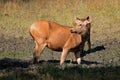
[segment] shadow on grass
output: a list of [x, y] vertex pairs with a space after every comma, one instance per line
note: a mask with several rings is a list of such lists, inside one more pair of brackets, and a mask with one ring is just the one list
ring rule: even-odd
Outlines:
[[[90, 68], [78, 66], [69, 66], [65, 67], [65, 69], [64, 70], [59, 67], [58, 68], [58, 64], [57, 66], [56, 63], [59, 64], [59, 60], [50, 60], [46, 61], [42, 60], [36, 65], [32, 65], [30, 62], [30, 61], [18, 59], [4, 58], [0, 60], [0, 71], [4, 71], [2, 72], [4, 73], [0, 72], [1, 75], [2, 73], [2, 76], [0, 75], [0, 80], [79, 80], [77, 79], [82, 80], [95, 80], [93, 79], [100, 80], [119, 80], [120, 78], [120, 69], [119, 65], [118, 67], [110, 66], [98, 67]], [[82, 64], [98, 64], [97, 62], [93, 62], [82, 60]], [[70, 63], [70, 60], [67, 60], [64, 62], [69, 63]]]
[[[29, 67], [30, 64], [31, 66], [31, 62], [27, 60], [18, 59], [6, 58], [2, 58], [4, 59], [0, 59], [0, 70], [11, 68], [17, 68], [17, 67], [21, 68], [25, 68]], [[81, 57], [84, 57], [85, 55], [93, 53], [97, 51], [105, 50], [105, 48], [102, 44], [102, 46], [98, 46], [94, 48], [89, 51], [84, 51], [82, 55], [81, 53]], [[60, 60], [52, 60], [44, 61], [46, 60], [42, 60], [38, 63], [42, 64], [43, 63], [54, 63], [52, 64], [56, 63], [59, 64]], [[82, 60], [81, 63], [82, 64], [88, 64], [86, 65], [95, 64], [102, 64], [97, 62], [91, 61]], [[71, 62], [70, 60], [66, 60], [65, 63], [69, 63], [76, 64], [78, 63], [76, 61], [72, 62], [74, 61]]]
[[0, 70], [4, 69], [17, 68], [18, 67], [23, 68], [27, 68], [31, 63], [29, 61], [25, 60], [18, 59], [6, 58], [2, 58], [4, 59], [0, 59]]
[[105, 50], [105, 48], [102, 44], [101, 46], [96, 46], [96, 47], [92, 49], [87, 51], [83, 51], [83, 54], [82, 52], [81, 57], [83, 57], [87, 55], [87, 54], [96, 53], [94, 52]]
[[[31, 61], [19, 59], [5, 58], [4, 58], [0, 60], [0, 70], [9, 69], [23, 68], [27, 68], [31, 65], [32, 65]], [[43, 60], [39, 60], [41, 61], [37, 64], [42, 66], [44, 64], [54, 64], [52, 65], [56, 64], [59, 65], [60, 60], [49, 60], [47, 61]], [[81, 64], [88, 64], [86, 65], [93, 64], [101, 64], [97, 62], [87, 61], [83, 60], [82, 59]], [[70, 60], [66, 60], [65, 63], [68, 64], [66, 63], [70, 64], [68, 63], [77, 64], [77, 62], [76, 61], [72, 62], [74, 61], [71, 62]]]
[[[0, 2], [6, 3], [10, 2], [14, 2], [18, 0], [16, 0], [0, 0]], [[17, 1], [20, 2], [20, 1], [23, 2], [27, 3], [32, 0], [19, 0]]]
[[[10, 74], [0, 77], [0, 79], [5, 80], [95, 80], [93, 79], [98, 80], [119, 80], [120, 78], [120, 67], [103, 67], [87, 68], [81, 68], [80, 66], [68, 67], [67, 67], [63, 70], [53, 65], [48, 65], [46, 66], [39, 66], [36, 68], [34, 69], [36, 70], [24, 70], [18, 69], [20, 70], [15, 70]], [[36, 71], [37, 69], [37, 73]]]
[[[91, 61], [81, 60], [81, 64], [88, 64], [86, 65], [95, 64], [102, 64], [100, 63], [95, 61]], [[46, 62], [53, 63], [59, 63], [61, 61], [59, 60], [49, 60]], [[76, 64], [78, 63], [75, 61], [66, 60], [65, 63], [69, 63]], [[44, 63], [46, 61], [40, 61], [40, 63]]]

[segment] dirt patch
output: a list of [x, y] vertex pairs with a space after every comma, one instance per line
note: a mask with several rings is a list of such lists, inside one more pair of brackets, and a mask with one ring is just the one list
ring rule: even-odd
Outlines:
[[29, 39], [21, 37], [19, 38], [11, 37], [7, 39], [3, 37], [0, 37], [0, 45], [1, 43], [0, 48], [0, 52], [19, 52], [20, 54], [20, 52], [24, 53], [26, 51], [32, 51], [30, 50], [34, 47], [33, 43], [34, 44], [32, 39], [31, 38]]
[[[92, 48], [90, 52], [88, 50], [87, 52], [87, 47], [86, 47], [84, 52], [83, 53], [82, 55], [81, 53], [82, 59], [82, 64], [91, 65], [91, 63], [93, 63], [92, 66], [95, 66], [96, 64], [97, 63], [101, 63], [105, 65], [110, 65], [119, 66], [120, 64], [120, 41], [116, 39], [110, 39], [112, 40], [102, 41], [103, 42], [97, 41], [92, 43]], [[17, 38], [12, 37], [14, 38], [5, 39], [4, 37], [1, 37], [0, 40], [0, 53], [3, 54], [4, 52], [4, 54], [3, 58], [1, 54], [1, 58], [1, 59], [6, 57], [10, 57], [9, 56], [5, 54], [8, 52], [13, 52], [10, 54], [14, 54], [15, 52], [15, 56], [13, 58], [23, 59], [23, 56], [25, 61], [26, 58], [30, 60], [32, 59], [32, 53], [34, 49], [35, 44], [34, 43], [32, 38], [21, 38], [23, 37]], [[59, 52], [52, 51], [46, 48], [40, 58], [41, 62], [42, 60], [46, 61], [44, 62], [52, 60], [54, 61], [58, 61], [57, 60], [59, 61], [61, 53]], [[74, 62], [74, 57], [72, 56], [74, 56], [71, 52], [70, 55], [68, 55], [67, 59], [69, 62], [70, 63], [72, 59]], [[7, 62], [10, 63], [12, 62]], [[19, 54], [19, 58], [18, 56]], [[93, 65], [94, 63], [95, 65]]]

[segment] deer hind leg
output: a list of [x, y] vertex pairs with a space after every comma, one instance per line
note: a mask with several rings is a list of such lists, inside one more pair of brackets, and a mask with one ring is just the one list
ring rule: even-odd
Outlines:
[[35, 49], [33, 55], [33, 63], [38, 63], [39, 62], [39, 58], [43, 50], [46, 45], [45, 43], [39, 43], [35, 41], [36, 47], [35, 45]]

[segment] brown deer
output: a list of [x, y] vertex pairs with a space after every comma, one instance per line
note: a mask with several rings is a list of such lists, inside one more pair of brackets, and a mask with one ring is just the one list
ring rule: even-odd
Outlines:
[[[42, 21], [38, 21], [32, 24], [30, 28], [30, 33], [31, 35], [34, 39], [36, 46], [35, 45], [35, 50], [33, 54], [33, 62], [36, 63], [39, 61], [39, 58], [45, 46], [46, 47], [47, 47], [55, 51], [62, 51], [61, 57], [60, 60], [60, 65], [63, 64], [66, 58], [69, 53], [70, 52], [74, 52], [75, 56], [77, 60], [77, 63], [80, 64], [81, 62], [80, 54], [82, 51], [84, 47], [85, 41], [86, 43], [86, 38], [89, 34], [89, 29], [85, 27], [89, 27], [87, 26], [90, 25], [89, 19], [87, 18], [83, 20], [79, 19], [76, 19], [77, 25], [74, 26], [76, 27], [70, 28], [71, 27], [61, 25], [54, 22], [41, 20]], [[79, 26], [79, 22], [82, 21], [82, 22]]]

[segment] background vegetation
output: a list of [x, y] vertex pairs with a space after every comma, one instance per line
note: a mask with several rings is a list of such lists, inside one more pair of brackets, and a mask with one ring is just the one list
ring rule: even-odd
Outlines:
[[[120, 16], [120, 1], [118, 0], [0, 0], [0, 79], [9, 80], [15, 80], [26, 79], [30, 78], [30, 80], [36, 80], [40, 79], [44, 80], [48, 79], [52, 80], [56, 79], [56, 76], [60, 80], [64, 79], [63, 78], [67, 79], [68, 78], [74, 80], [78, 79], [78, 78], [86, 80], [91, 80], [95, 79], [94, 77], [99, 80], [104, 79], [102, 80], [108, 79], [112, 80], [113, 79], [119, 80], [120, 71]], [[59, 61], [56, 66], [54, 63], [49, 65], [49, 62], [33, 66], [28, 62], [14, 59], [16, 58], [20, 58], [23, 60], [29, 58], [27, 59], [32, 59], [32, 55], [34, 44], [32, 39], [29, 33], [29, 29], [32, 23], [39, 20], [48, 20], [56, 22], [60, 24], [68, 26], [72, 26], [75, 22], [74, 18], [76, 16], [80, 18], [84, 18], [88, 16], [90, 16], [92, 25], [91, 34], [92, 50], [91, 54], [86, 51], [86, 56], [83, 57], [82, 66], [75, 67], [69, 68], [62, 70], [58, 68], [58, 65]], [[48, 60], [58, 60], [60, 56], [60, 54], [54, 54], [55, 55], [53, 58], [53, 54], [49, 54], [50, 53], [54, 53], [47, 49], [44, 51], [45, 55], [42, 55], [41, 59], [43, 60], [47, 59]], [[97, 62], [102, 62], [105, 67], [101, 65], [93, 64]], [[111, 65], [114, 66], [119, 66], [117, 67], [106, 67]], [[70, 77], [68, 77], [69, 75], [65, 76], [65, 75], [70, 73]], [[71, 73], [75, 74], [73, 78]], [[5, 57], [10, 57], [10, 59], [8, 58], [6, 59]], [[52, 55], [52, 58], [50, 58], [50, 55]], [[93, 68], [93, 67], [97, 66], [97, 68]], [[92, 75], [98, 75], [96, 76], [92, 77], [94, 76]], [[27, 66], [27, 68], [25, 67], [23, 66]], [[112, 76], [108, 75], [113, 75], [113, 78]], [[87, 79], [84, 78], [87, 77]], [[49, 78], [44, 78], [47, 77]]]
[[2, 36], [5, 36], [5, 38], [14, 37], [20, 38], [18, 37], [28, 38], [29, 36], [29, 28], [32, 23], [38, 20], [48, 20], [56, 22], [60, 24], [65, 25], [72, 26], [74, 22], [74, 17], [77, 16], [81, 18], [83, 18], [89, 16], [91, 17], [92, 23], [92, 40], [101, 40], [101, 41], [113, 38], [115, 38], [119, 39], [120, 33], [120, 27], [119, 29], [120, 23], [119, 24], [120, 19], [120, 15], [119, 17], [120, 11], [120, 1], [118, 0], [100, 0], [102, 1], [94, 0], [0, 0], [0, 32]]

